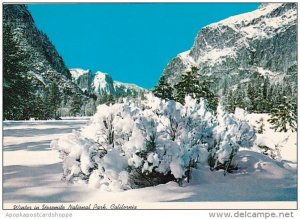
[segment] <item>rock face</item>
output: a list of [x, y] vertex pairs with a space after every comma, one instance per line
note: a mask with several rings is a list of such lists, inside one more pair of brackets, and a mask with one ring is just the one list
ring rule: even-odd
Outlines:
[[216, 23], [211, 24], [201, 29], [196, 38], [193, 47], [189, 50], [180, 54], [172, 60], [166, 67], [163, 72], [168, 82], [172, 85], [176, 84], [180, 79], [181, 75], [192, 66], [197, 66], [202, 74], [207, 77], [213, 77], [215, 83], [214, 87], [218, 92], [225, 86], [233, 86], [245, 82], [255, 74], [257, 74], [269, 77], [272, 83], [279, 83], [283, 80], [291, 84], [296, 91], [297, 83], [297, 7], [296, 3], [270, 3], [268, 4], [263, 4], [255, 11], [231, 17]]
[[71, 77], [72, 77], [72, 81], [76, 83], [83, 92], [88, 91], [88, 92], [91, 91], [87, 88], [89, 88], [91, 84], [93, 79], [92, 74], [93, 73], [89, 70], [77, 69], [70, 69]]
[[57, 83], [61, 93], [65, 96], [73, 95], [75, 94], [84, 97], [82, 91], [71, 81], [71, 75], [62, 58], [58, 53], [54, 46], [46, 35], [37, 28], [33, 19], [30, 13], [25, 5], [17, 4], [8, 4], [3, 6], [3, 25], [10, 27], [14, 38], [15, 42], [25, 53], [23, 61], [27, 66], [30, 71], [26, 73], [29, 78], [31, 78], [32, 82], [36, 87], [38, 92], [42, 92], [46, 86], [53, 82]]
[[85, 70], [77, 68], [75, 69], [70, 69], [71, 74], [73, 82], [77, 84], [81, 89], [84, 92], [88, 94], [94, 94], [98, 96], [105, 95], [112, 95], [117, 97], [124, 96], [131, 96], [139, 94], [146, 90], [134, 84], [129, 84], [116, 81], [113, 81], [112, 77], [108, 74], [99, 71], [93, 74], [90, 70]]

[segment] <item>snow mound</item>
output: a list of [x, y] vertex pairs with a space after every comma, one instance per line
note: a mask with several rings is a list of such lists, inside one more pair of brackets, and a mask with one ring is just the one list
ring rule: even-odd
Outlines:
[[240, 147], [248, 148], [252, 147], [255, 137], [255, 132], [251, 126], [240, 118], [244, 111], [239, 109], [235, 115], [230, 115], [224, 112], [220, 106], [216, 116], [209, 112], [204, 99], [199, 102], [186, 96], [185, 105], [172, 101], [166, 101], [155, 97], [151, 94], [147, 94], [143, 99], [128, 100], [124, 98], [124, 103], [119, 103], [108, 106], [103, 104], [98, 107], [97, 112], [86, 127], [79, 132], [74, 132], [52, 142], [51, 146], [54, 150], [58, 150], [63, 161], [63, 178], [69, 182], [84, 181], [93, 187], [109, 191], [123, 190], [151, 186], [172, 181], [176, 181], [180, 184], [185, 180], [189, 181], [192, 168], [210, 165], [211, 169], [223, 169], [228, 170], [235, 155]]
[[257, 152], [244, 150], [245, 151], [239, 151], [234, 160], [235, 164], [239, 167], [239, 171], [237, 171], [241, 174], [245, 174], [249, 175], [254, 174], [258, 174], [259, 172], [260, 178], [270, 178], [275, 179], [273, 178], [281, 179], [291, 175], [291, 173], [295, 172], [296, 171], [288, 167], [288, 164], [284, 165], [284, 163], [270, 158], [269, 157]]
[[252, 113], [254, 114], [249, 114], [245, 116], [245, 117], [250, 124], [258, 130], [262, 128], [261, 132], [257, 132], [256, 135], [255, 145], [259, 147], [261, 152], [271, 157], [278, 160], [284, 160], [289, 161], [295, 163], [297, 162], [297, 132], [292, 132], [290, 129], [286, 132], [277, 132], [271, 128], [273, 126], [269, 122], [270, 115], [266, 114], [260, 114]]

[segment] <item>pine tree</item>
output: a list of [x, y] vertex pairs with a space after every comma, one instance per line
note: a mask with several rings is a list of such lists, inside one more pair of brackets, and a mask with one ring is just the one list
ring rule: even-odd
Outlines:
[[52, 83], [44, 89], [43, 102], [43, 117], [46, 119], [52, 119], [50, 118], [58, 119], [60, 115], [58, 114], [58, 110], [60, 106], [61, 100], [60, 94], [58, 86], [56, 82], [54, 82]]
[[248, 83], [247, 88], [247, 96], [250, 103], [250, 104], [247, 103], [248, 106], [247, 109], [249, 112], [264, 113], [269, 112], [271, 107], [271, 97], [272, 97], [271, 93], [272, 91], [270, 81], [268, 77], [264, 77], [260, 75], [255, 75], [255, 78]]
[[242, 108], [244, 109], [248, 109], [249, 104], [249, 100], [247, 97], [246, 92], [243, 88], [241, 84], [238, 84], [237, 88], [233, 90], [230, 90], [226, 96], [225, 101], [225, 109], [229, 112], [233, 113], [234, 112], [236, 107]]
[[50, 94], [50, 90], [49, 86], [47, 86], [44, 88], [44, 92], [42, 98], [42, 104], [43, 102], [42, 107], [43, 115], [43, 119], [50, 119], [52, 118], [51, 111], [49, 108], [49, 106], [51, 103]]
[[70, 114], [73, 116], [77, 116], [80, 112], [82, 104], [82, 101], [80, 96], [78, 95], [80, 94], [74, 94], [73, 97], [71, 104]]
[[208, 102], [208, 107], [211, 109], [215, 112], [217, 108], [218, 104], [218, 99], [216, 95], [212, 92], [210, 88], [213, 81], [208, 79], [205, 79], [201, 84], [200, 82], [199, 91], [197, 95], [198, 98], [205, 98]]
[[222, 94], [223, 96], [227, 94], [228, 92], [228, 83], [226, 79], [225, 78], [224, 83], [222, 91]]
[[153, 94], [157, 97], [168, 100], [174, 99], [173, 98], [172, 90], [173, 90], [171, 86], [167, 81], [164, 75], [162, 75], [160, 79], [153, 92]]
[[266, 112], [267, 107], [268, 109], [267, 104], [268, 104], [266, 99], [267, 95], [268, 87], [268, 83], [264, 77], [258, 77], [255, 86], [256, 96], [255, 100], [256, 104], [256, 108], [255, 111], [259, 113], [263, 113]]
[[250, 82], [247, 86], [247, 95], [250, 101], [250, 104], [248, 106], [248, 111], [250, 112], [254, 112], [257, 108], [256, 96], [257, 96], [254, 84]]
[[57, 112], [60, 105], [61, 100], [60, 95], [59, 89], [57, 84], [58, 83], [54, 82], [50, 85], [50, 97], [51, 101], [50, 106], [51, 111], [55, 119], [59, 118], [59, 116]]
[[237, 107], [248, 110], [248, 107], [252, 105], [251, 104], [249, 98], [247, 96], [247, 90], [246, 86], [242, 84], [238, 84], [236, 91], [235, 89], [236, 95], [235, 103]]
[[223, 105], [224, 105], [226, 111], [231, 112], [229, 113], [233, 113], [235, 109], [236, 105], [234, 94], [233, 90], [229, 90], [229, 91], [226, 96], [225, 96]]
[[116, 100], [112, 94], [108, 94], [107, 97], [106, 105], [107, 103], [107, 105], [114, 104]]
[[190, 96], [193, 98], [198, 98], [200, 95], [200, 84], [198, 76], [199, 76], [198, 71], [199, 70], [198, 68], [193, 66], [191, 69], [191, 71], [189, 71], [184, 74], [183, 74], [181, 79], [174, 87], [176, 91], [174, 99], [182, 104], [186, 103], [185, 102], [185, 96], [189, 95]]
[[111, 94], [109, 94], [105, 92], [103, 94], [98, 96], [96, 101], [96, 105], [105, 104], [110, 105], [108, 104], [114, 103], [115, 103], [115, 102], [117, 98], [113, 98], [115, 97]]
[[270, 127], [276, 131], [283, 132], [281, 131], [286, 132], [291, 128], [292, 132], [297, 131], [297, 106], [296, 101], [291, 98], [287, 98], [286, 96], [283, 96], [282, 99], [281, 103], [280, 103], [273, 109], [271, 113], [271, 118], [267, 120], [274, 126]]
[[32, 110], [33, 115], [34, 115], [33, 117], [41, 120], [46, 119], [48, 118], [45, 118], [44, 106], [43, 97], [42, 95], [36, 95], [35, 97], [35, 101], [34, 106], [35, 106]]
[[185, 97], [188, 95], [195, 99], [198, 99], [203, 98], [207, 100], [209, 108], [214, 111], [216, 110], [218, 103], [218, 99], [216, 95], [212, 92], [210, 88], [213, 81], [210, 79], [205, 79], [201, 82], [199, 76], [200, 78], [199, 70], [197, 67], [193, 66], [190, 71], [189, 71], [182, 75], [182, 77], [180, 81], [174, 87], [176, 92], [175, 93], [174, 99], [182, 104], [186, 103], [185, 102]]

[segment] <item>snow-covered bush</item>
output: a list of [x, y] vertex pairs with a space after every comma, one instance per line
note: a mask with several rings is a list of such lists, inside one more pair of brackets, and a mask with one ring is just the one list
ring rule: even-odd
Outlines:
[[233, 157], [235, 156], [240, 146], [241, 147], [248, 148], [252, 147], [255, 139], [255, 132], [254, 128], [250, 126], [246, 120], [245, 121], [246, 114], [244, 110], [236, 107], [235, 114], [229, 114], [223, 110], [222, 106], [218, 106], [217, 111], [217, 124], [213, 130], [214, 137], [214, 141], [213, 147], [210, 151], [209, 164], [212, 169], [219, 169], [221, 168], [225, 170], [224, 174], [229, 170]]
[[207, 110], [206, 101], [201, 99], [200, 103], [190, 97], [186, 97], [184, 106], [172, 100], [166, 101], [149, 94], [142, 99], [132, 100], [125, 99], [122, 103], [117, 103], [113, 105], [100, 105], [96, 113], [87, 126], [79, 132], [74, 132], [51, 142], [51, 148], [60, 151], [60, 155], [63, 160], [64, 179], [71, 182], [78, 181], [84, 181], [93, 187], [100, 188], [108, 191], [149, 186], [167, 182], [172, 180], [180, 182], [184, 179], [190, 180], [190, 171], [198, 165], [206, 165], [208, 158], [214, 161], [214, 166], [228, 162], [235, 154], [239, 146], [251, 147], [254, 133], [248, 124], [236, 118], [225, 113], [219, 108], [217, 118]]

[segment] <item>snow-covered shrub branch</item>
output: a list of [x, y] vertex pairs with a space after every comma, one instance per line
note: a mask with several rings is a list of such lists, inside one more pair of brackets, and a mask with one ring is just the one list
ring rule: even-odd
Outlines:
[[245, 121], [245, 111], [237, 107], [234, 115], [226, 113], [221, 106], [218, 106], [217, 113], [217, 125], [213, 128], [214, 140], [214, 146], [210, 151], [209, 164], [212, 169], [217, 169], [222, 168], [225, 170], [225, 174], [231, 167], [231, 162], [234, 156], [237, 152], [240, 147], [248, 148], [252, 147], [255, 139], [255, 132], [254, 128], [249, 125], [247, 121]]
[[245, 147], [251, 147], [254, 139], [254, 131], [246, 122], [236, 116], [227, 114], [219, 106], [217, 118], [208, 111], [205, 100], [197, 101], [189, 97], [185, 97], [185, 106], [172, 100], [166, 101], [149, 94], [143, 99], [129, 100], [109, 106], [100, 104], [96, 113], [87, 126], [79, 132], [74, 132], [52, 142], [52, 148], [59, 151], [63, 161], [64, 179], [71, 182], [78, 181], [83, 181], [94, 187], [110, 191], [115, 190], [150, 186], [174, 180], [181, 183], [184, 178], [189, 181], [192, 168], [209, 163], [213, 169], [223, 165], [228, 165], [240, 146]]

